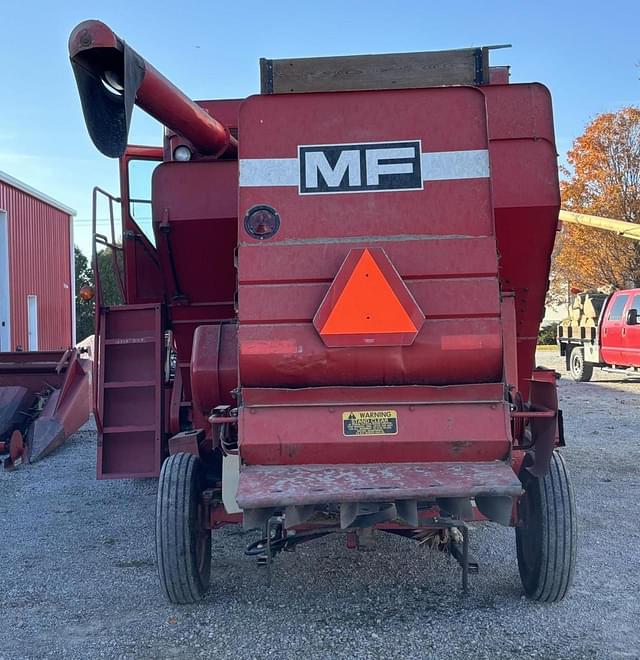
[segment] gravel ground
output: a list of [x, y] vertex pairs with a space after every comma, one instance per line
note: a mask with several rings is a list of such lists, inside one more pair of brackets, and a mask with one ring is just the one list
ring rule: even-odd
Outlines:
[[382, 534], [373, 553], [346, 550], [343, 538], [324, 539], [277, 558], [272, 587], [266, 587], [265, 572], [241, 551], [256, 535], [231, 526], [213, 535], [213, 585], [207, 600], [196, 606], [171, 606], [160, 594], [152, 548], [156, 481], [95, 481], [95, 432], [85, 428], [48, 460], [8, 473], [0, 472], [0, 556], [3, 574], [0, 589], [0, 658], [73, 657], [189, 658], [193, 657], [278, 658], [511, 658], [589, 658], [640, 657], [640, 539], [638, 502], [640, 498], [639, 381], [621, 380], [610, 374], [597, 374], [592, 383], [572, 383], [554, 353], [539, 353], [539, 363], [563, 371], [560, 388], [568, 446], [564, 451], [576, 488], [580, 525], [578, 569], [572, 591], [564, 602], [551, 606], [532, 603], [523, 598], [517, 571], [513, 530], [489, 524], [475, 528], [471, 537], [472, 551], [481, 562], [480, 574], [471, 576], [471, 593], [461, 596], [459, 568], [441, 556], [433, 557], [412, 542]]

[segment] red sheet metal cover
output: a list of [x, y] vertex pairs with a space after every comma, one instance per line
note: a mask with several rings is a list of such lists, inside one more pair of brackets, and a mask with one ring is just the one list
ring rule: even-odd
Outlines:
[[239, 413], [240, 451], [244, 464], [340, 464], [345, 463], [455, 461], [453, 462], [503, 460], [508, 457], [510, 448], [510, 421], [508, 405], [504, 400], [504, 386], [500, 383], [441, 387], [426, 386], [323, 388], [319, 387], [293, 390], [243, 388], [244, 404]]
[[[383, 384], [495, 382], [502, 378], [502, 343], [499, 313], [498, 271], [491, 194], [485, 101], [481, 91], [471, 88], [437, 89], [250, 97], [241, 108], [239, 243], [239, 336], [241, 385], [294, 387], [312, 384]], [[325, 346], [311, 322], [350, 249], [383, 248], [426, 318], [410, 346]], [[255, 206], [271, 207], [281, 221], [277, 233], [263, 241], [245, 230], [244, 217]], [[472, 301], [462, 293], [465, 281], [478, 289]]]

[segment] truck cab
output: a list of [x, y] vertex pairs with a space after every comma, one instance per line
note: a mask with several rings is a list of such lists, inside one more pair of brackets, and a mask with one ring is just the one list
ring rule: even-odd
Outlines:
[[640, 309], [640, 289], [617, 291], [611, 297], [604, 316], [601, 327], [601, 346], [600, 350], [602, 362], [617, 367], [631, 367], [635, 368], [640, 367], [640, 328], [638, 324], [638, 313]]
[[558, 343], [561, 355], [565, 356], [567, 369], [576, 381], [587, 381], [591, 379], [595, 367], [619, 373], [637, 373], [640, 366], [640, 326], [638, 320], [640, 309], [640, 288], [616, 291], [605, 299], [595, 327], [585, 327], [582, 321], [578, 324], [560, 326], [558, 330]]

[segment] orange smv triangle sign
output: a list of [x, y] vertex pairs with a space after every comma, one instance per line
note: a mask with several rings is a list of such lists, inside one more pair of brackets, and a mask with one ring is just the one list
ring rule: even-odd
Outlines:
[[313, 324], [325, 345], [331, 348], [365, 346], [408, 346], [412, 344], [425, 322], [425, 316], [382, 247], [351, 249], [339, 269], [313, 319]]
[[[367, 335], [385, 333], [407, 333], [415, 335], [418, 329], [369, 250], [365, 248], [320, 330], [320, 335]], [[397, 273], [393, 272], [400, 282], [404, 286]]]

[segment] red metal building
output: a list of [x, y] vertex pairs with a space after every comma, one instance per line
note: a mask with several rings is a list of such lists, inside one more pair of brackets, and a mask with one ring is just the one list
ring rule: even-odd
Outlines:
[[75, 211], [0, 170], [0, 351], [25, 350], [53, 350], [67, 348], [75, 342], [73, 231], [72, 221]]

